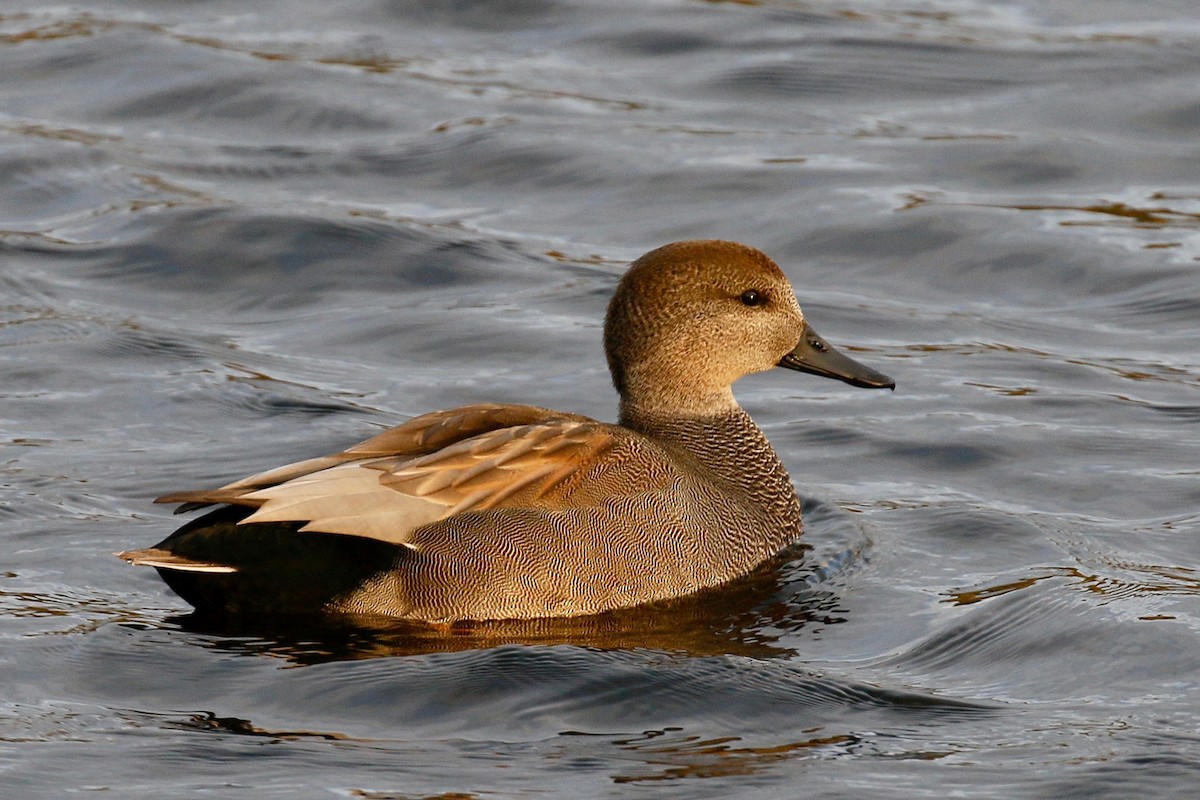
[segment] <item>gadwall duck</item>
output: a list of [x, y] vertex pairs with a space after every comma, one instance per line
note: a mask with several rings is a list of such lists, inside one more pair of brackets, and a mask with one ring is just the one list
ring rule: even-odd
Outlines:
[[434, 622], [588, 615], [693, 593], [745, 574], [795, 540], [802, 531], [800, 506], [788, 473], [764, 435], [737, 403], [730, 387], [742, 376], [780, 366], [871, 388], [895, 388], [892, 379], [833, 350], [806, 322], [787, 278], [772, 260], [754, 248], [720, 240], [669, 243], [638, 258], [622, 278], [609, 305], [604, 328], [606, 355], [620, 404], [618, 425], [532, 406], [481, 404], [422, 415], [342, 452], [273, 469], [218, 488], [165, 495], [155, 502], [181, 504], [180, 512], [215, 504], [221, 507], [187, 524], [155, 547], [117, 554], [131, 563], [156, 567], [170, 587], [201, 612], [235, 614], [324, 612], [385, 615]]

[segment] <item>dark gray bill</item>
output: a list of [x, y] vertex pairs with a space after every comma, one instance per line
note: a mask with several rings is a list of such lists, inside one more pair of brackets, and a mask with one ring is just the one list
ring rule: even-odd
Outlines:
[[848, 357], [835, 349], [807, 325], [799, 344], [779, 361], [778, 366], [840, 380], [857, 387], [868, 388], [895, 388], [895, 382], [887, 376]]

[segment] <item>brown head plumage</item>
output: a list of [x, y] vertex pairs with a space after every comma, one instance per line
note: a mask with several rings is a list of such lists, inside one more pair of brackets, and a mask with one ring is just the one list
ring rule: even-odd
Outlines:
[[652, 251], [635, 261], [621, 280], [609, 306], [605, 327], [606, 354], [623, 409], [667, 415], [706, 416], [727, 412], [735, 406], [730, 386], [740, 377], [772, 368], [800, 342], [805, 322], [788, 279], [770, 258], [754, 248], [728, 241], [704, 240], [673, 243]]

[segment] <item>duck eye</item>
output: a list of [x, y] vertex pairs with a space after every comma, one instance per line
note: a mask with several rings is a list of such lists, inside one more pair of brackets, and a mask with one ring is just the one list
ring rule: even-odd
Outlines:
[[766, 302], [766, 297], [756, 290], [751, 289], [746, 291], [741, 294], [740, 299], [744, 305], [753, 307], [761, 305]]

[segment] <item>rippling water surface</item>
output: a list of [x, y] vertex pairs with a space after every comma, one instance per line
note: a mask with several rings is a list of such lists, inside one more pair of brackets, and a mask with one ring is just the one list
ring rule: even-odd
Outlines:
[[[1183, 797], [1200, 779], [1200, 98], [1200, 22], [1193, 0], [732, 2], [181, 3], [11, 0], [0, 9], [0, 770], [6, 797], [53, 797], [106, 788], [134, 798], [252, 795], [256, 797]], [[484, 625], [447, 635], [401, 626], [203, 624], [147, 570], [130, 569], [110, 554], [160, 540], [177, 522], [149, 499], [338, 448], [423, 411], [482, 400], [529, 402], [612, 419], [616, 413], [599, 342], [602, 310], [625, 262], [660, 243], [699, 236], [756, 244], [780, 260], [819, 331], [898, 379], [896, 393], [871, 393], [783, 371], [743, 380], [738, 395], [775, 443], [807, 501], [804, 542], [737, 584], [679, 604], [582, 621]]]

